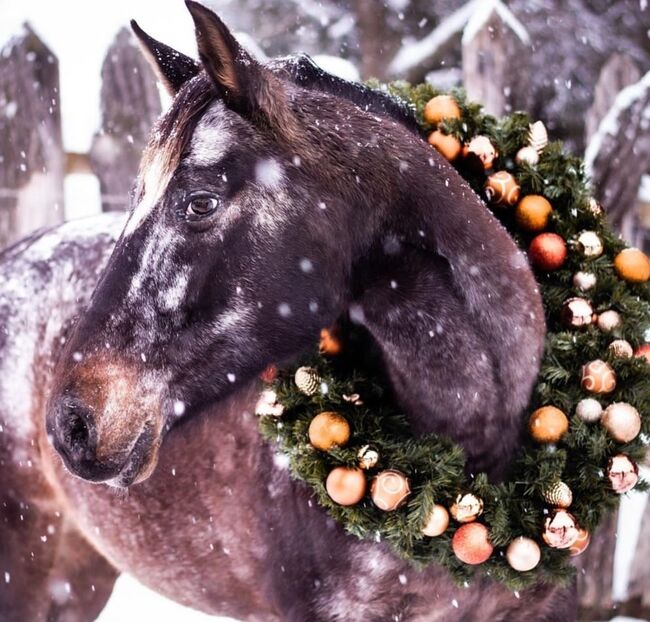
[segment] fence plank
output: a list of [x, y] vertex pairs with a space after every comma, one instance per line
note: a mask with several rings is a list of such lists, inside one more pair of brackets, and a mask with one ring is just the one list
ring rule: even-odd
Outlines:
[[63, 194], [64, 163], [59, 102], [59, 83], [58, 60], [27, 23], [21, 33], [10, 40], [0, 53], [0, 249], [37, 228], [61, 223], [64, 217]]
[[161, 111], [160, 99], [154, 75], [134, 41], [130, 31], [123, 27], [118, 33], [108, 51], [102, 66], [102, 81], [101, 100], [102, 128], [94, 137], [90, 155], [92, 167], [99, 179], [103, 211], [118, 211], [128, 208], [128, 194], [137, 172], [139, 161], [153, 124]]

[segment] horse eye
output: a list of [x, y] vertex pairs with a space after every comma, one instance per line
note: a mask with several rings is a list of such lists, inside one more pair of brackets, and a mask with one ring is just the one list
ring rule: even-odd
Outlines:
[[202, 195], [204, 196], [196, 196], [190, 200], [187, 204], [185, 212], [189, 216], [203, 217], [208, 215], [215, 211], [219, 204], [219, 200], [215, 197]]

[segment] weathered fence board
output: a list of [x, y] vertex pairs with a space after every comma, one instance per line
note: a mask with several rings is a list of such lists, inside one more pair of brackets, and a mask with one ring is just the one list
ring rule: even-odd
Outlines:
[[125, 28], [118, 33], [108, 51], [102, 66], [102, 83], [101, 98], [102, 128], [94, 137], [90, 155], [92, 167], [99, 180], [103, 211], [119, 211], [127, 208], [129, 191], [136, 176], [141, 155], [154, 122], [161, 112], [161, 105], [155, 77], [145, 58], [135, 44], [132, 34]]
[[22, 33], [10, 40], [0, 53], [0, 248], [20, 238], [36, 228], [62, 222], [64, 217], [63, 194], [64, 162], [59, 104], [59, 85], [58, 62], [56, 58], [29, 26], [25, 25]]

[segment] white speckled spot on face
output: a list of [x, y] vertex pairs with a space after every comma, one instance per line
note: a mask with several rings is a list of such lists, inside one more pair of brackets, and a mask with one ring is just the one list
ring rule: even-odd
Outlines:
[[228, 145], [232, 142], [232, 136], [229, 130], [225, 115], [225, 105], [220, 101], [216, 101], [210, 106], [197, 125], [192, 136], [187, 163], [196, 166], [207, 166], [218, 163], [226, 154]]

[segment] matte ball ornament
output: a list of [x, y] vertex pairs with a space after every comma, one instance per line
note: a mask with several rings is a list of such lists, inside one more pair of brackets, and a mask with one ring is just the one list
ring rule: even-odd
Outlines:
[[545, 543], [552, 548], [563, 549], [571, 547], [578, 539], [579, 533], [575, 518], [564, 509], [557, 509], [550, 516], [546, 518], [543, 535], [542, 536]]
[[462, 148], [460, 141], [454, 136], [445, 134], [439, 130], [436, 130], [429, 135], [428, 140], [429, 144], [433, 147], [446, 159], [451, 162], [457, 158], [461, 152]]
[[363, 499], [366, 489], [366, 480], [362, 469], [341, 466], [333, 469], [328, 475], [326, 481], [326, 489], [328, 494], [333, 501], [339, 505], [348, 506], [355, 505]]
[[608, 351], [612, 353], [615, 357], [620, 358], [631, 358], [633, 355], [633, 349], [630, 343], [623, 339], [616, 339], [610, 343], [608, 347]]
[[543, 233], [536, 236], [532, 241], [528, 250], [528, 255], [533, 266], [538, 269], [547, 272], [553, 271], [559, 269], [565, 262], [567, 255], [567, 250], [566, 243], [560, 235], [553, 233]]
[[578, 536], [574, 544], [569, 547], [569, 552], [572, 557], [579, 555], [587, 549], [589, 545], [591, 537], [589, 532], [585, 529], [581, 528], [578, 528]]
[[595, 274], [588, 272], [581, 271], [576, 273], [573, 277], [573, 284], [575, 288], [581, 291], [588, 291], [592, 289], [597, 283], [597, 278]]
[[549, 219], [553, 211], [551, 203], [544, 197], [540, 195], [527, 195], [521, 199], [516, 208], [515, 213], [515, 218], [518, 225], [521, 229], [530, 232], [537, 232], [542, 231], [547, 227]]
[[435, 537], [440, 535], [445, 532], [449, 524], [449, 514], [446, 508], [439, 504], [435, 504], [432, 509], [422, 529], [423, 534], [429, 537]]
[[461, 111], [455, 99], [448, 95], [439, 95], [429, 100], [425, 106], [423, 113], [424, 120], [429, 123], [434, 125], [446, 119], [456, 119], [461, 117]]
[[316, 370], [310, 367], [302, 366], [297, 369], [295, 373], [294, 380], [297, 387], [301, 392], [309, 396], [314, 395], [320, 390], [322, 379]]
[[605, 410], [600, 421], [612, 438], [621, 443], [626, 443], [631, 441], [638, 436], [641, 428], [641, 419], [638, 410], [630, 404], [623, 402], [617, 402], [609, 405]]
[[526, 572], [531, 570], [537, 566], [541, 558], [541, 550], [538, 544], [533, 539], [525, 537], [519, 537], [510, 542], [506, 551], [506, 558], [510, 566], [515, 570], [519, 572]]
[[529, 146], [525, 146], [518, 151], [515, 157], [516, 163], [521, 166], [525, 164], [531, 166], [535, 166], [539, 161], [539, 154], [533, 147]]
[[569, 299], [563, 304], [560, 315], [563, 324], [568, 327], [578, 328], [591, 325], [593, 316], [593, 309], [589, 301], [579, 297], [575, 297]]
[[609, 310], [603, 312], [598, 315], [597, 322], [598, 328], [604, 332], [610, 332], [616, 329], [621, 325], [622, 319], [619, 313], [613, 310]]
[[280, 417], [284, 412], [284, 406], [278, 402], [276, 392], [270, 389], [266, 389], [261, 393], [255, 408], [255, 414], [259, 416], [267, 416]]
[[366, 470], [374, 468], [378, 464], [379, 460], [379, 453], [369, 445], [365, 445], [361, 447], [357, 454], [358, 462], [361, 468]]
[[465, 157], [472, 154], [479, 158], [485, 170], [491, 169], [495, 161], [498, 156], [498, 152], [488, 137], [480, 135], [472, 138], [470, 142], [464, 147], [463, 152]]
[[581, 384], [583, 390], [594, 393], [601, 394], [611, 393], [616, 387], [617, 378], [615, 372], [611, 366], [603, 360], [598, 359], [588, 363], [583, 366]]
[[602, 415], [603, 409], [600, 403], [596, 400], [592, 398], [586, 398], [579, 401], [576, 407], [576, 414], [579, 418], [588, 423], [592, 423], [598, 421]]
[[565, 482], [559, 481], [551, 485], [548, 489], [543, 492], [543, 497], [546, 502], [552, 506], [565, 509], [569, 507], [573, 500], [573, 494], [569, 486]]
[[520, 196], [521, 189], [516, 180], [511, 174], [505, 171], [499, 171], [489, 176], [486, 182], [484, 190], [487, 201], [493, 204], [506, 207], [516, 204]]
[[529, 430], [533, 439], [540, 443], [554, 443], [559, 441], [567, 432], [569, 428], [569, 422], [567, 417], [560, 409], [553, 406], [544, 406], [534, 411], [529, 420]]
[[338, 329], [334, 328], [329, 329], [325, 328], [321, 330], [320, 335], [319, 349], [320, 353], [329, 356], [335, 356], [341, 353], [342, 349], [342, 341], [341, 341]]
[[619, 277], [629, 282], [636, 283], [642, 283], [650, 280], [650, 258], [643, 252], [636, 248], [627, 248], [617, 254], [614, 260], [614, 267]]
[[623, 494], [631, 490], [635, 486], [639, 479], [638, 470], [638, 465], [625, 454], [617, 454], [608, 461], [607, 474], [614, 492], [618, 494]]
[[491, 555], [494, 549], [493, 545], [489, 542], [489, 533], [487, 527], [480, 523], [474, 522], [466, 524], [460, 526], [454, 534], [452, 541], [452, 549], [457, 558], [463, 562], [470, 565], [477, 565], [485, 562]]
[[463, 494], [459, 494], [450, 509], [450, 513], [455, 520], [462, 523], [466, 523], [474, 521], [482, 514], [484, 505], [482, 499], [471, 493], [467, 493]]
[[646, 362], [650, 364], [650, 344], [643, 344], [636, 349], [634, 353], [634, 357], [641, 357], [645, 358]]
[[410, 492], [409, 480], [404, 474], [396, 470], [391, 469], [380, 472], [373, 480], [371, 486], [371, 497], [375, 505], [383, 511], [393, 511], [397, 509], [405, 503]]
[[588, 258], [594, 258], [599, 256], [603, 253], [604, 249], [603, 243], [597, 233], [593, 231], [584, 231], [577, 237], [577, 248], [582, 255]]
[[338, 413], [329, 411], [320, 413], [311, 421], [308, 432], [309, 439], [312, 446], [322, 451], [328, 451], [336, 446], [342, 447], [346, 445], [349, 440], [351, 432], [349, 423], [343, 416]]

